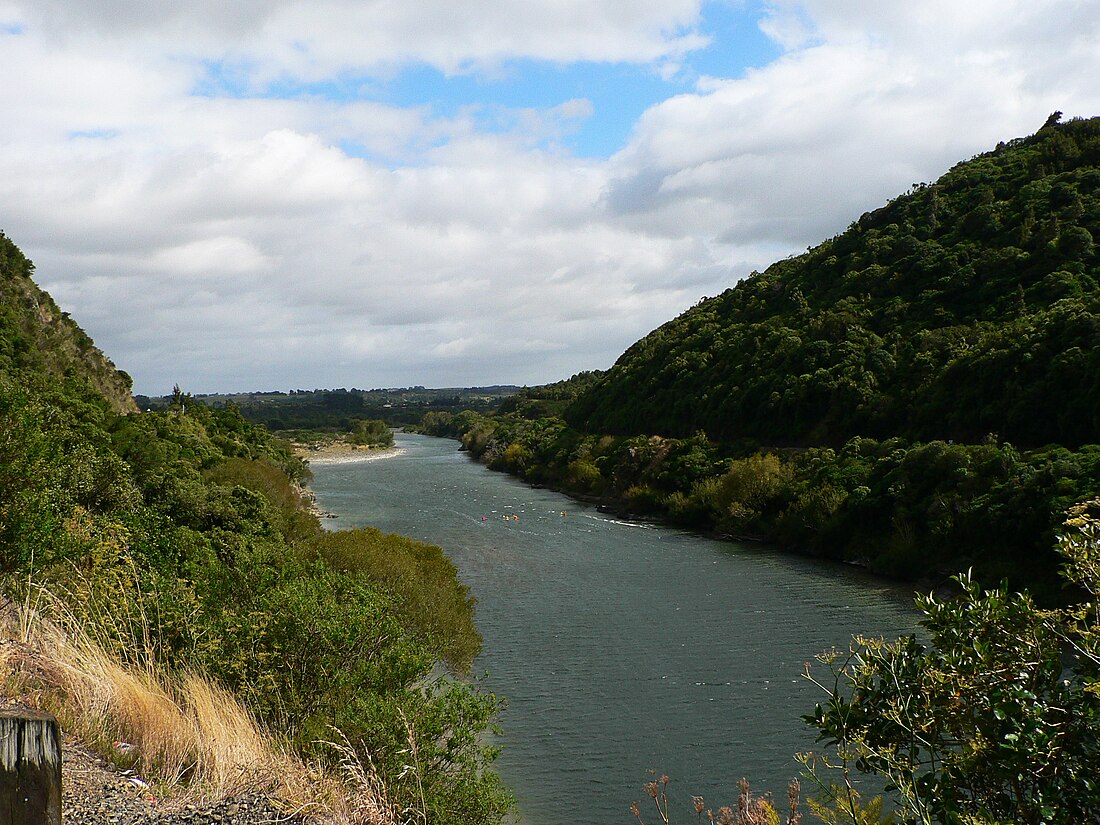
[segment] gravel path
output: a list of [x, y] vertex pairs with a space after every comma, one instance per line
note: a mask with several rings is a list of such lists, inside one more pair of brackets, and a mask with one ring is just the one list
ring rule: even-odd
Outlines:
[[[62, 825], [316, 825], [305, 816], [289, 814], [270, 798], [260, 793], [246, 792], [231, 798], [209, 801], [180, 796], [163, 801], [134, 771], [119, 768], [90, 749], [85, 743], [62, 730]], [[7, 710], [31, 710], [22, 698], [0, 694], [0, 708]]]
[[307, 819], [286, 814], [265, 797], [258, 794], [248, 794], [215, 802], [195, 804], [158, 800], [133, 772], [118, 770], [76, 740], [66, 736], [63, 742], [62, 817], [64, 825], [273, 825], [278, 822], [287, 825], [306, 825]]

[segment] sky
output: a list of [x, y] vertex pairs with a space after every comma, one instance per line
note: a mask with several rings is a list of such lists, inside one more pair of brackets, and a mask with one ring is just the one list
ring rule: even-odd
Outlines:
[[0, 0], [0, 228], [36, 263], [36, 279], [134, 382], [136, 393], [195, 392], [547, 383], [583, 370], [608, 368], [632, 342], [701, 299], [844, 230], [859, 215], [1001, 141], [1032, 133], [1057, 109], [1067, 117], [1100, 115], [1100, 0], [745, 0], [205, 0]]

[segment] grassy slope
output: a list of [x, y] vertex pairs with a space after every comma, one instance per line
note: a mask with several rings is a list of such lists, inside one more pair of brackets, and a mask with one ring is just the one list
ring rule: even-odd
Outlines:
[[130, 413], [139, 410], [130, 393], [131, 381], [128, 375], [116, 369], [114, 364], [98, 349], [87, 335], [32, 279], [34, 267], [13, 242], [0, 231], [0, 374], [15, 373], [57, 384], [76, 377], [88, 384], [95, 394], [107, 400], [111, 408], [118, 413]]

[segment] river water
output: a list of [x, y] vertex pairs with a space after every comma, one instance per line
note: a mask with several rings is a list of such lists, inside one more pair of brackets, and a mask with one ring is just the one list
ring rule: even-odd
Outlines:
[[442, 546], [477, 600], [477, 624], [486, 641], [473, 669], [494, 692], [507, 698], [498, 771], [516, 795], [522, 822], [533, 825], [630, 824], [629, 802], [647, 802], [640, 787], [655, 774], [668, 774], [675, 821], [693, 820], [690, 795], [703, 794], [709, 807], [736, 803], [737, 781], [742, 776], [785, 803], [787, 781], [799, 774], [793, 753], [814, 748], [813, 732], [798, 719], [825, 695], [800, 675], [817, 651], [846, 646], [852, 634], [895, 636], [913, 630], [917, 618], [909, 591], [842, 566], [778, 554], [756, 546], [715, 541], [675, 529], [622, 521], [548, 490], [534, 489], [473, 462], [450, 440], [398, 434], [399, 455], [382, 460], [314, 465], [312, 487], [322, 507], [340, 516], [328, 525], [334, 529], [368, 525]]

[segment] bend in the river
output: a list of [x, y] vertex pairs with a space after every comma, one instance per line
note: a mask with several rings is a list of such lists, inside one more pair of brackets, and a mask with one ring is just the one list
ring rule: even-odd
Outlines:
[[909, 591], [841, 566], [713, 540], [675, 529], [618, 520], [552, 491], [531, 488], [469, 460], [453, 441], [404, 434], [397, 437], [403, 453], [383, 461], [315, 465], [313, 488], [322, 507], [339, 515], [335, 528], [369, 525], [442, 546], [477, 599], [477, 623], [486, 641], [474, 671], [488, 673], [488, 687], [507, 698], [500, 773], [516, 794], [523, 820], [538, 825], [630, 822], [628, 808], [652, 770], [672, 776], [670, 790], [684, 820], [690, 810], [690, 794], [702, 794], [713, 807], [736, 802], [736, 781], [743, 776], [783, 800], [787, 781], [799, 773], [793, 753], [813, 748], [813, 734], [799, 719], [820, 697], [800, 673], [818, 651], [846, 646], [853, 633], [896, 635], [913, 630], [916, 617]]

